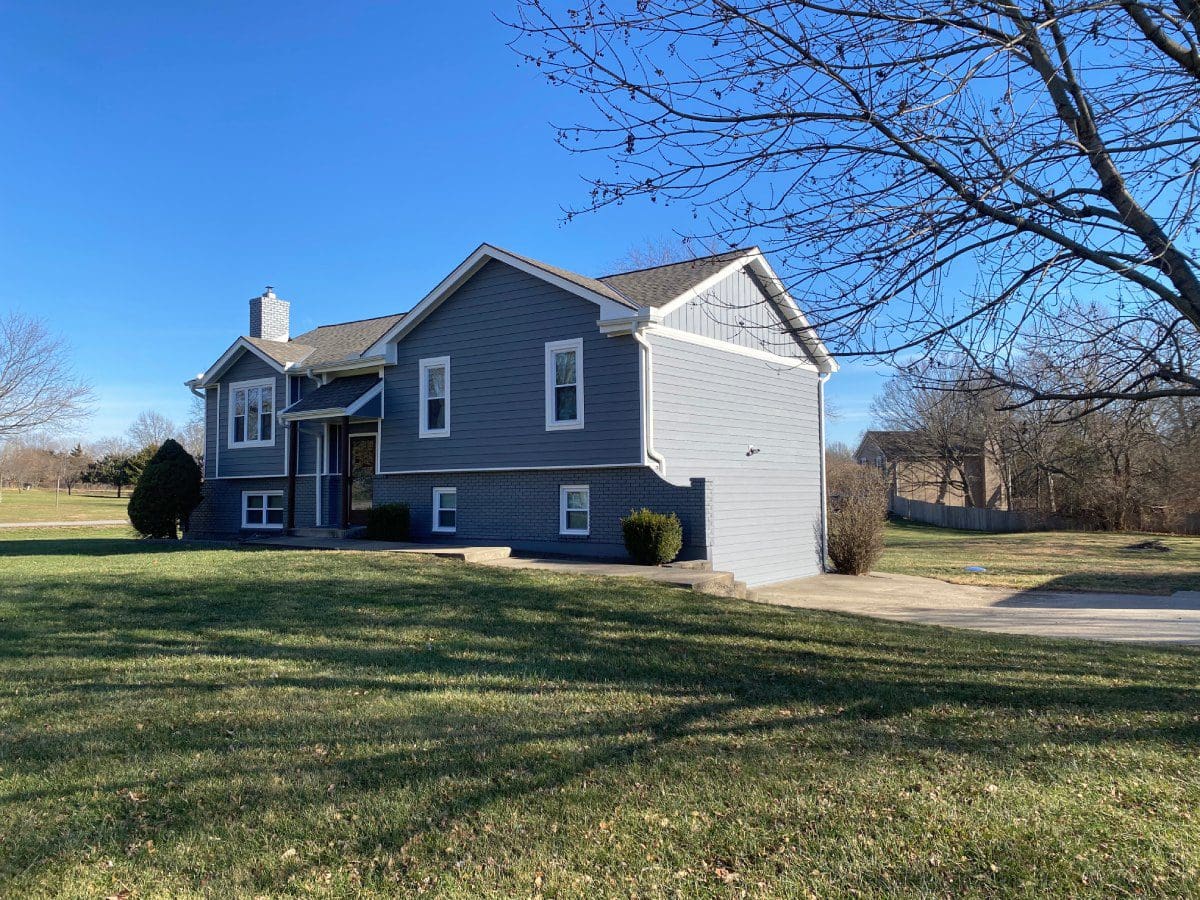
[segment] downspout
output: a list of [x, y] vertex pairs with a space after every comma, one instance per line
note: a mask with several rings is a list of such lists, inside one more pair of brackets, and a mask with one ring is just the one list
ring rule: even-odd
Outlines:
[[826, 477], [826, 446], [825, 423], [825, 384], [832, 373], [825, 372], [818, 375], [818, 419], [819, 441], [819, 477], [821, 496], [821, 539], [820, 543], [821, 559], [821, 568], [823, 572], [827, 572], [828, 517], [828, 497]]
[[643, 349], [644, 353], [643, 358], [642, 377], [643, 427], [644, 431], [643, 440], [646, 456], [657, 464], [661, 475], [665, 475], [666, 461], [653, 447], [653, 411], [652, 392], [653, 388], [652, 375], [652, 346], [646, 339], [639, 328], [635, 327], [631, 333], [634, 339]]

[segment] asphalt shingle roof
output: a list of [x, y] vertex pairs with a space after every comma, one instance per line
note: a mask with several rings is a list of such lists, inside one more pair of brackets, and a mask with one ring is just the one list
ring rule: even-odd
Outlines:
[[331, 409], [336, 410], [344, 410], [377, 385], [381, 379], [374, 373], [338, 378], [318, 388], [289, 407], [286, 412], [291, 414]]
[[405, 314], [394, 314], [374, 318], [322, 326], [296, 336], [291, 343], [313, 347], [312, 354], [303, 360], [307, 367], [359, 357], [368, 349], [390, 328], [403, 318]]
[[639, 305], [655, 308], [663, 306], [700, 283], [739, 257], [747, 253], [748, 249], [738, 249], [687, 261], [603, 276], [599, 281], [614, 288]]

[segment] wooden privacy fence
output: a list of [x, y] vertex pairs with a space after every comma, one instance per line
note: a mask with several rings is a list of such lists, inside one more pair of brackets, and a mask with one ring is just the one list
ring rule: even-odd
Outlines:
[[1030, 530], [1044, 526], [1040, 520], [1024, 512], [982, 508], [972, 508], [942, 505], [895, 496], [891, 500], [890, 509], [895, 515], [942, 527], [989, 532], [1014, 532]]

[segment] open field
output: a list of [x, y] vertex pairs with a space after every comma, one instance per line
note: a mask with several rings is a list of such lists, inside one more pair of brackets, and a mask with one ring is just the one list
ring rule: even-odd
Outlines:
[[[1045, 532], [994, 534], [946, 529], [905, 521], [891, 521], [887, 528], [885, 553], [876, 568], [881, 571], [930, 577], [956, 583], [1044, 589], [1169, 594], [1179, 590], [1200, 590], [1200, 536], [1089, 532]], [[1160, 540], [1169, 552], [1131, 551], [1124, 548], [1149, 540]], [[968, 565], [981, 565], [989, 569], [985, 575], [962, 571]]]
[[1180, 896], [1200, 892], [1199, 654], [1190, 651], [1017, 639], [748, 604], [627, 580], [608, 580], [382, 555], [199, 548], [122, 539], [117, 530], [0, 534], [0, 895], [14, 896], [397, 896], [723, 897], [890, 896]]
[[54, 490], [34, 489], [27, 491], [4, 489], [0, 495], [0, 523], [105, 520], [127, 518], [128, 492], [119, 500], [113, 491], [90, 493], [84, 493], [77, 489], [69, 496], [65, 490], [58, 493], [57, 502]]

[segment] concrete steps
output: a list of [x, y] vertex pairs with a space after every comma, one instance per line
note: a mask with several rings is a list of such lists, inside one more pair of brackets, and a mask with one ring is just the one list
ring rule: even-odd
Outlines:
[[328, 527], [297, 527], [287, 533], [291, 536], [301, 538], [318, 538], [341, 539], [349, 537], [361, 528], [355, 527], [348, 528]]

